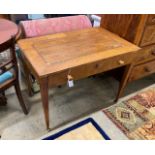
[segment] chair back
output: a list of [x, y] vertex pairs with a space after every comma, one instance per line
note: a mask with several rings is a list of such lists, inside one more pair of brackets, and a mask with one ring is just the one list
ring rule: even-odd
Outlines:
[[[15, 88], [16, 93], [19, 100], [21, 106], [23, 110], [24, 114], [28, 114], [28, 112], [23, 100], [19, 84], [18, 73], [18, 68], [16, 56], [15, 49], [15, 37], [12, 37], [7, 41], [1, 44], [0, 45], [0, 54], [1, 54], [7, 50], [10, 54], [8, 58], [4, 61], [3, 62], [3, 58], [0, 62], [0, 98], [1, 96], [5, 97], [5, 90], [12, 86], [16, 87]], [[5, 101], [5, 100], [0, 99], [0, 103], [2, 101], [3, 105]], [[11, 71], [8, 71], [9, 70]]]
[[[13, 37], [11, 38], [7, 41], [1, 44], [0, 45], [0, 52], [1, 56], [0, 63], [0, 74], [2, 74], [7, 71], [13, 69], [15, 71], [15, 75], [18, 71], [17, 65], [17, 61], [15, 51], [15, 38]], [[4, 57], [4, 54], [5, 56], [7, 52], [7, 56]]]
[[24, 37], [27, 38], [40, 36], [50, 34], [65, 32], [70, 31], [84, 29], [92, 27], [91, 23], [88, 17], [84, 15], [79, 15], [77, 16], [61, 17], [57, 18], [39, 19], [39, 20], [21, 21], [20, 25], [24, 33]]

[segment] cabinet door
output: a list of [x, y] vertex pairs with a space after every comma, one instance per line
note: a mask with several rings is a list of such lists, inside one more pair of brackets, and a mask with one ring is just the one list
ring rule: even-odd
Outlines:
[[137, 14], [109, 14], [111, 15], [105, 14], [107, 15], [100, 15], [102, 18], [101, 23], [101, 27], [103, 27], [111, 31], [112, 32], [117, 34], [127, 40], [139, 46], [144, 29], [147, 19], [147, 15]]
[[155, 14], [152, 14], [148, 16], [147, 24], [155, 24]]
[[144, 31], [144, 33], [142, 37], [141, 44], [139, 45], [144, 46], [150, 45], [155, 43], [155, 24], [151, 25], [147, 25]]

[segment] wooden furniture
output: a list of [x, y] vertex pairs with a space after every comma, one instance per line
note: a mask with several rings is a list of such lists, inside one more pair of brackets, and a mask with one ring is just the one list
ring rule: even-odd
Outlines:
[[88, 28], [90, 29], [79, 30], [70, 32], [60, 33], [27, 39], [19, 40], [18, 44], [22, 52], [22, 56], [27, 66], [32, 73], [40, 84], [42, 100], [47, 128], [49, 128], [49, 122], [48, 99], [48, 89], [51, 87], [60, 86], [58, 85], [66, 84], [70, 75], [74, 80], [76, 80], [90, 76], [99, 73], [123, 66], [126, 66], [126, 72], [130, 68], [131, 64], [135, 61], [137, 50], [140, 49], [136, 46], [113, 34], [104, 29], [100, 28]]
[[[0, 44], [4, 43], [12, 37], [16, 37], [17, 40], [20, 35], [20, 31], [16, 24], [6, 19], [9, 19], [9, 15], [3, 14], [1, 14], [0, 17]], [[4, 93], [2, 94], [0, 94], [0, 105], [6, 105], [6, 98]], [[1, 58], [1, 53], [0, 56], [0, 61], [2, 61]]]
[[0, 53], [7, 51], [5, 50], [10, 50], [7, 52], [10, 52], [10, 58], [9, 58], [3, 62], [0, 62], [0, 66], [1, 74], [4, 74], [6, 71], [11, 70], [11, 73], [12, 71], [14, 76], [10, 79], [1, 84], [0, 85], [0, 94], [4, 94], [4, 91], [12, 86], [14, 86], [19, 100], [21, 106], [24, 113], [27, 114], [28, 112], [24, 103], [21, 92], [19, 84], [18, 73], [18, 67], [16, 58], [15, 49], [15, 38], [12, 38], [7, 41], [1, 44], [0, 45]]
[[[52, 18], [35, 20], [23, 21], [20, 22], [20, 26], [22, 30], [22, 34], [23, 38], [29, 38], [41, 36], [51, 34], [59, 33], [64, 32], [77, 30], [84, 29], [92, 27], [91, 23], [88, 17], [84, 15], [80, 15], [76, 16], [73, 16], [57, 18]], [[29, 97], [30, 96], [31, 96], [36, 92], [38, 92], [39, 88], [37, 87], [38, 85], [34, 77], [29, 72], [29, 71], [24, 63], [24, 61], [23, 61], [19, 64], [21, 64], [22, 72], [25, 78], [26, 84], [28, 88]]]
[[0, 19], [0, 44], [4, 43], [5, 42], [12, 36], [14, 37], [15, 36], [16, 38], [17, 40], [20, 35], [20, 30], [16, 24], [11, 21], [4, 19]]
[[134, 62], [134, 64], [130, 70], [129, 76], [126, 74], [123, 86], [121, 84], [120, 90], [118, 94], [118, 99], [122, 94], [123, 90], [127, 84], [128, 83], [132, 81], [149, 75], [153, 73], [155, 73], [155, 66], [154, 68], [155, 62], [155, 14], [145, 15], [140, 14], [136, 14], [132, 15], [133, 14], [127, 15], [118, 14], [116, 15], [99, 15], [102, 17], [101, 26], [111, 31], [112, 32], [117, 34], [127, 40], [137, 45], [142, 48], [137, 55], [139, 58], [138, 60]]

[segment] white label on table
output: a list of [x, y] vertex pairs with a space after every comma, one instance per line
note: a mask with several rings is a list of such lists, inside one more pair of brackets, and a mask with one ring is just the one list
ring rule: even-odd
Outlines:
[[72, 80], [68, 80], [68, 85], [70, 88], [74, 86], [74, 81]]

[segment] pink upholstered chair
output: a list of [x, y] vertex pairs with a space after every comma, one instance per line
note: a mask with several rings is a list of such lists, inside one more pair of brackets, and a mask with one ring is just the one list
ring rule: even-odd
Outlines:
[[24, 34], [24, 35], [26, 38], [40, 36], [44, 35], [57, 33], [70, 31], [84, 29], [92, 27], [91, 23], [88, 17], [84, 15], [77, 15], [79, 16], [75, 16], [63, 17], [55, 18], [41, 19], [37, 20], [23, 21], [20, 23], [22, 27]]
[[[80, 15], [76, 16], [72, 16], [55, 18], [51, 18], [35, 20], [25, 21], [21, 21], [20, 24], [23, 31], [23, 37], [28, 38], [40, 36], [51, 34], [64, 32], [78, 30], [90, 28], [92, 27], [91, 23], [88, 17], [84, 15]], [[36, 83], [34, 83], [35, 80], [24, 64], [24, 61], [22, 61], [24, 67], [23, 69], [26, 74], [24, 74], [26, 79], [29, 93], [30, 96], [33, 95], [34, 89], [36, 92], [36, 87], [38, 91], [38, 89]], [[34, 87], [35, 85], [35, 89]]]

